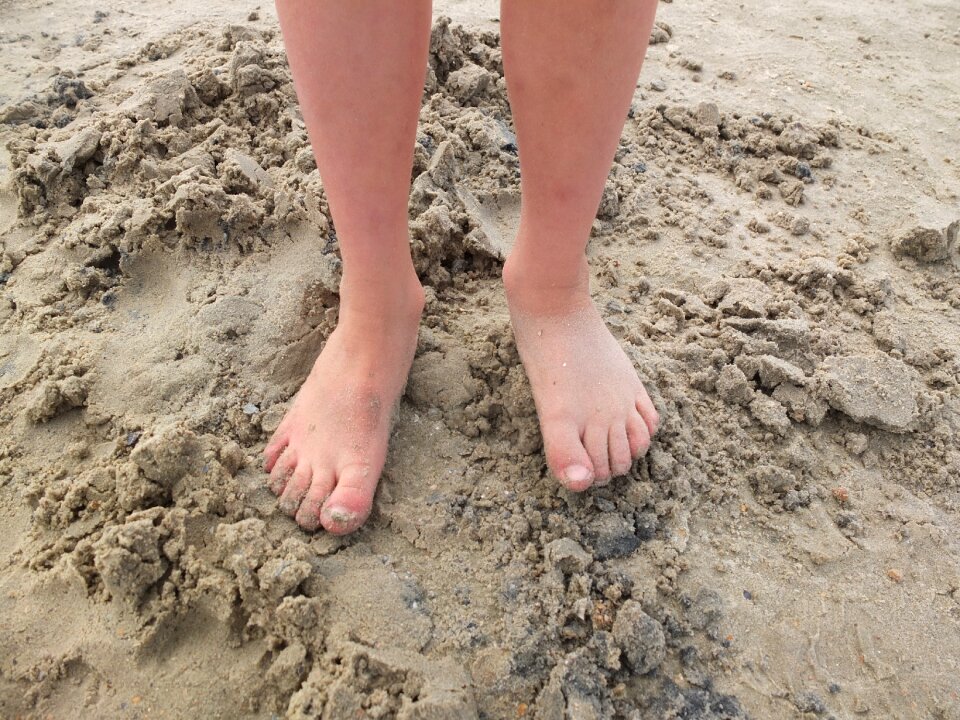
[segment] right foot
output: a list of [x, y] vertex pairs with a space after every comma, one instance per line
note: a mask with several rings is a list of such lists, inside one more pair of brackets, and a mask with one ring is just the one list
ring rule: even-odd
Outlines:
[[416, 350], [419, 321], [424, 302], [423, 291], [416, 279], [398, 282], [395, 277], [384, 283], [367, 283], [347, 289], [343, 283], [341, 297], [354, 299], [352, 303], [341, 302], [339, 321], [291, 406], [263, 452], [271, 491], [280, 496], [279, 507], [306, 530], [315, 530], [321, 525], [329, 532], [340, 535], [355, 531], [365, 521], [371, 511], [374, 493], [385, 461], [393, 411], [403, 391]]

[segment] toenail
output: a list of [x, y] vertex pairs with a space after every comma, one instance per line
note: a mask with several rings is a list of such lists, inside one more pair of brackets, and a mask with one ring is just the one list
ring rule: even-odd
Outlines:
[[564, 475], [567, 480], [572, 483], [581, 483], [590, 479], [591, 475], [589, 469], [581, 465], [571, 465], [566, 468]]
[[344, 508], [339, 507], [331, 508], [324, 511], [325, 516], [339, 525], [344, 525], [349, 523], [356, 519], [357, 515], [358, 514], [350, 512]]

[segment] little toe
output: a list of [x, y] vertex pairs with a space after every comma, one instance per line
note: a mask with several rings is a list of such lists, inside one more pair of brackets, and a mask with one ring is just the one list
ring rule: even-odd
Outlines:
[[308, 463], [302, 461], [297, 466], [286, 485], [278, 502], [278, 506], [282, 512], [292, 517], [296, 515], [303, 499], [310, 487], [312, 476], [312, 471]]
[[578, 426], [572, 421], [547, 421], [543, 423], [542, 430], [546, 460], [551, 473], [569, 490], [579, 492], [587, 489], [593, 482], [594, 477], [592, 461], [583, 444]]
[[631, 413], [627, 420], [626, 430], [631, 456], [635, 459], [644, 455], [647, 451], [650, 445], [650, 437], [649, 428], [646, 422], [639, 413]]
[[332, 469], [323, 471], [314, 469], [311, 475], [311, 483], [306, 493], [302, 498], [295, 516], [296, 521], [304, 530], [315, 531], [321, 526], [320, 514], [322, 506], [332, 491], [335, 483], [335, 476]]
[[610, 426], [608, 437], [609, 457], [611, 472], [614, 477], [619, 477], [629, 473], [633, 459], [625, 425], [616, 423]]
[[642, 388], [636, 399], [636, 408], [647, 424], [649, 438], [655, 435], [659, 427], [660, 421], [659, 415], [645, 388]]
[[610, 480], [610, 470], [608, 444], [608, 425], [600, 423], [588, 426], [584, 434], [584, 444], [593, 464], [595, 481], [603, 482]]
[[288, 445], [272, 466], [268, 482], [268, 486], [274, 494], [279, 496], [283, 491], [296, 466], [296, 458], [294, 453]]
[[333, 491], [325, 502], [320, 514], [321, 523], [328, 532], [337, 535], [349, 534], [360, 527], [369, 515], [372, 508], [373, 498], [380, 476], [368, 465], [355, 464], [346, 467], [340, 471]]

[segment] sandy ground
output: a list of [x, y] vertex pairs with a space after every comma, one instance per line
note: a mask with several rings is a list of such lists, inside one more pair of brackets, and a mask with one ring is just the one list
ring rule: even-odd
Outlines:
[[67, 718], [960, 718], [960, 256], [956, 221], [960, 220], [960, 9], [954, 1], [665, 3], [588, 248], [597, 300], [648, 384], [666, 422], [648, 456], [627, 477], [585, 496], [568, 495], [547, 478], [529, 392], [511, 337], [497, 275], [518, 217], [518, 163], [505, 96], [493, 2], [438, 2], [433, 38], [411, 199], [412, 249], [429, 297], [420, 343], [373, 516], [365, 529], [347, 540], [304, 533], [274, 508], [257, 457], [336, 319], [338, 266], [336, 238], [287, 72], [272, 7], [241, 3], [0, 0], [0, 577], [0, 717]]

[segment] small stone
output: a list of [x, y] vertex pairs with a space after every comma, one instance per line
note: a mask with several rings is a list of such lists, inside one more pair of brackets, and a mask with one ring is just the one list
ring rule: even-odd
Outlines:
[[650, 89], [657, 92], [664, 92], [667, 88], [666, 83], [662, 80], [659, 79], [651, 81], [650, 85]]
[[242, 411], [247, 415], [253, 415], [259, 413], [259, 409], [256, 404], [251, 403], [247, 403], [242, 407]]
[[600, 514], [590, 522], [586, 529], [586, 533], [591, 540], [596, 558], [600, 560], [628, 556], [640, 545], [640, 540], [636, 535], [633, 525], [616, 512], [606, 512]]
[[797, 694], [794, 701], [795, 705], [801, 712], [808, 713], [812, 713], [816, 715], [821, 715], [827, 712], [827, 708], [822, 699], [815, 692], [803, 692]]
[[613, 638], [626, 657], [627, 662], [636, 673], [643, 674], [650, 672], [659, 666], [665, 657], [665, 636], [660, 624], [644, 612], [640, 603], [628, 599], [618, 611], [612, 630]]
[[832, 494], [836, 500], [841, 506], [845, 505], [849, 500], [849, 492], [847, 488], [839, 486], [832, 489]]

